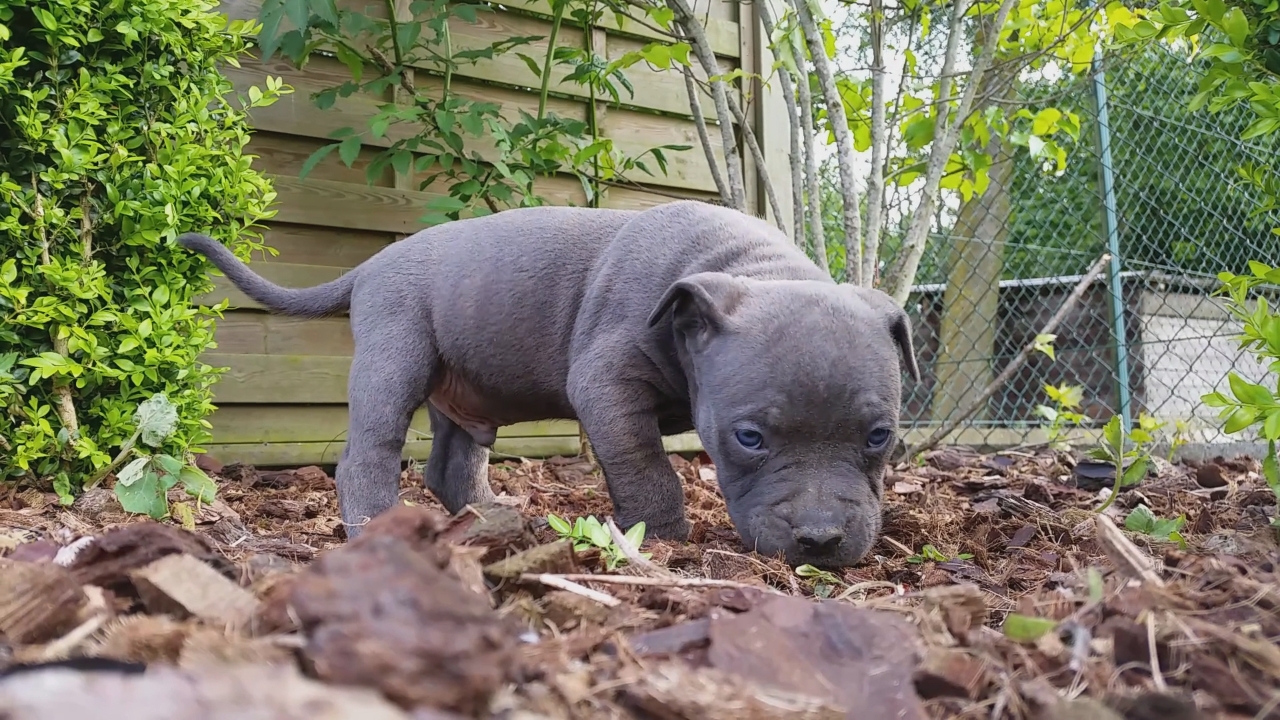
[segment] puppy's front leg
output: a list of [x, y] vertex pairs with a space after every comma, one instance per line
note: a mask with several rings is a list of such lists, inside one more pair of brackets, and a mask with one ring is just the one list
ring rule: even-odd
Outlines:
[[621, 381], [603, 382], [600, 374], [586, 373], [575, 382], [571, 379], [570, 396], [579, 420], [590, 439], [597, 461], [603, 472], [620, 527], [625, 530], [642, 521], [646, 524], [646, 536], [672, 540], [686, 540], [691, 530], [685, 516], [681, 480], [666, 457], [656, 415], [654, 392], [643, 383]]

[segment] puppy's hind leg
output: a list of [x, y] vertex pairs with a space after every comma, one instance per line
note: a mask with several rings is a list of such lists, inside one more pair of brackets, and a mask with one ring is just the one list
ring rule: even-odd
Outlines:
[[425, 474], [425, 485], [443, 504], [448, 512], [456, 514], [469, 504], [478, 504], [492, 500], [494, 495], [488, 481], [488, 469], [489, 449], [475, 442], [471, 435], [428, 402], [427, 404], [432, 430], [432, 446]]
[[361, 344], [358, 338], [356, 353], [351, 366], [348, 390], [349, 412], [349, 435], [344, 455], [337, 468], [336, 479], [340, 513], [349, 539], [354, 539], [371, 518], [393, 507], [398, 497], [402, 454], [412, 416], [425, 400], [429, 381], [435, 365], [434, 354], [423, 344], [414, 352], [404, 352], [403, 347], [389, 348], [377, 342]]

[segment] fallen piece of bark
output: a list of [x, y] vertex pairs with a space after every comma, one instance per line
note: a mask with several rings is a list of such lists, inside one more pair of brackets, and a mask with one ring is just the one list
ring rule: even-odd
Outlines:
[[167, 555], [186, 554], [206, 563], [230, 579], [236, 576], [234, 566], [214, 549], [208, 541], [199, 535], [168, 525], [152, 521], [144, 521], [117, 528], [95, 538], [77, 554], [69, 567], [76, 581], [82, 584], [102, 586], [119, 595], [128, 595], [134, 592], [129, 574]]
[[674, 662], [650, 666], [636, 679], [618, 692], [622, 701], [656, 717], [672, 720], [843, 720], [847, 713], [822, 696], [809, 696], [752, 684], [730, 674], [711, 668], [697, 668]]
[[0, 716], [10, 720], [200, 720], [346, 720], [357, 717], [363, 720], [406, 720], [409, 716], [369, 689], [327, 686], [301, 676], [296, 668], [244, 665], [204, 670], [188, 670], [159, 666], [142, 673], [111, 671], [83, 672], [60, 667], [32, 669], [0, 679]]
[[485, 503], [463, 511], [443, 533], [440, 539], [451, 544], [473, 547], [484, 548], [485, 552], [479, 560], [487, 565], [513, 553], [535, 546], [536, 540], [527, 521], [515, 508], [497, 503]]
[[799, 597], [769, 597], [744, 614], [712, 617], [709, 630], [711, 644], [707, 655], [711, 665], [756, 684], [794, 694], [820, 698], [855, 715], [860, 720], [923, 720], [925, 714], [913, 685], [913, 671], [919, 661], [918, 641], [913, 627], [893, 612], [860, 609], [834, 601], [813, 602]]
[[169, 614], [181, 619], [189, 616], [237, 629], [246, 625], [255, 612], [258, 604], [254, 596], [204, 563], [188, 555], [169, 555], [129, 574], [135, 588], [147, 609], [154, 614]]
[[555, 590], [545, 594], [541, 600], [545, 605], [544, 618], [554, 624], [560, 631], [570, 630], [585, 622], [596, 624], [604, 624], [611, 616], [611, 608], [578, 594], [562, 590]]
[[551, 543], [536, 546], [490, 564], [484, 567], [484, 574], [495, 582], [512, 582], [520, 580], [523, 574], [560, 574], [571, 573], [577, 570], [572, 542], [566, 538]]
[[48, 562], [36, 563], [0, 559], [0, 636], [15, 644], [35, 644], [47, 642], [68, 632], [78, 624], [80, 610], [89, 600], [82, 587], [66, 569]]
[[628, 638], [632, 652], [639, 657], [649, 657], [680, 654], [709, 644], [710, 618], [702, 618], [659, 629], [637, 634]]
[[987, 685], [989, 677], [982, 661], [963, 651], [934, 648], [927, 653], [924, 661], [915, 672], [915, 687], [918, 694], [926, 700], [942, 697], [952, 697], [977, 699], [982, 689]]
[[320, 679], [334, 683], [375, 687], [402, 707], [426, 705], [470, 714], [481, 710], [495, 691], [508, 680], [514, 665], [515, 649], [520, 630], [514, 621], [503, 618], [447, 571], [448, 547], [435, 551], [393, 535], [374, 533], [372, 522], [368, 530], [346, 546], [325, 553], [292, 581], [289, 602], [306, 636], [305, 657]]

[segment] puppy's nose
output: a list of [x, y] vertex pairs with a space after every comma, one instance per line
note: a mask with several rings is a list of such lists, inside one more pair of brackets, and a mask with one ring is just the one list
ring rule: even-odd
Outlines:
[[836, 526], [812, 526], [796, 528], [793, 532], [794, 539], [803, 551], [817, 555], [825, 555], [834, 552], [844, 539], [844, 533]]

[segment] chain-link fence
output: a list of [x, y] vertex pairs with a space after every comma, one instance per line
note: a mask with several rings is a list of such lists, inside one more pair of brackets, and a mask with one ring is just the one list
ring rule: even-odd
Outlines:
[[[1078, 114], [1082, 127], [1061, 175], [1046, 171], [1021, 148], [997, 156], [986, 191], [940, 215], [909, 304], [924, 382], [905, 387], [903, 421], [926, 434], [976, 404], [976, 412], [947, 441], [993, 448], [1043, 443], [1049, 420], [1037, 406], [1059, 407], [1045, 388], [1079, 389], [1077, 409], [1094, 432], [1116, 413], [1132, 421], [1143, 412], [1179, 430], [1191, 450], [1256, 439], [1256, 434], [1222, 435], [1215, 410], [1201, 403], [1203, 393], [1226, 388], [1228, 369], [1259, 383], [1267, 370], [1238, 347], [1238, 326], [1212, 294], [1219, 271], [1246, 272], [1248, 259], [1280, 263], [1280, 214], [1260, 211], [1262, 198], [1245, 176], [1279, 157], [1277, 142], [1238, 140], [1252, 113], [1246, 106], [1217, 113], [1188, 111], [1188, 102], [1198, 89], [1200, 67], [1167, 48], [1151, 48], [1134, 57], [1107, 63], [1103, 73], [1069, 81], [1021, 84], [1018, 99], [1025, 107], [1051, 106]], [[1054, 358], [1035, 352], [1019, 371], [984, 401], [980, 394], [1058, 310], [1086, 271], [1105, 251], [1115, 256], [1055, 330]]]

